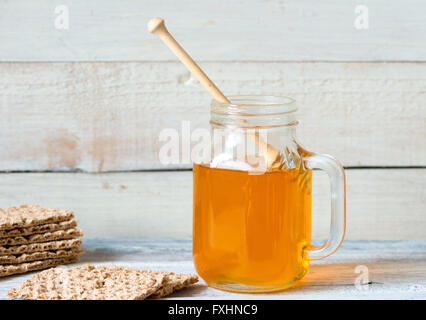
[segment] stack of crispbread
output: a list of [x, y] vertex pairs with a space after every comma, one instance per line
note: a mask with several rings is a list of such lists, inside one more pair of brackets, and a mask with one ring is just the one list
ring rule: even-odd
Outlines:
[[133, 269], [121, 266], [102, 266], [84, 265], [73, 269], [58, 268], [54, 268], [40, 272], [20, 285], [12, 289], [8, 292], [8, 296], [13, 298], [43, 300], [140, 300], [148, 298], [161, 298], [192, 284], [198, 282], [198, 276], [191, 274], [178, 274], [171, 272], [144, 270]]
[[36, 205], [22, 205], [20, 206], [0, 209], [0, 277], [31, 271], [44, 269], [63, 264], [71, 263], [78, 260], [78, 256], [82, 251], [80, 251], [82, 231], [77, 228], [77, 224], [71, 211], [46, 208]]

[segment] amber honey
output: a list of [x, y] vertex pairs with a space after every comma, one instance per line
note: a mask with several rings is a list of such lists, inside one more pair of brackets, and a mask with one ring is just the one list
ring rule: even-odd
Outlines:
[[193, 250], [194, 261], [198, 274], [210, 285], [226, 290], [245, 291], [274, 291], [286, 288], [305, 274], [309, 263], [303, 249], [310, 244], [311, 212], [311, 170], [303, 171], [296, 169], [276, 170], [259, 174], [251, 174], [241, 171], [211, 168], [203, 165], [194, 165]]

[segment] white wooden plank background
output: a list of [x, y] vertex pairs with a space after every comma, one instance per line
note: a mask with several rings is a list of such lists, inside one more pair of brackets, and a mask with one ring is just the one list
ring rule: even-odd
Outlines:
[[[13, 173], [0, 175], [0, 207], [10, 206], [22, 203], [36, 203], [48, 206], [74, 210], [86, 236], [91, 237], [191, 237], [192, 227], [192, 171], [165, 172], [136, 172], [100, 174], [70, 173]], [[347, 173], [347, 239], [371, 239], [375, 240], [398, 239], [426, 239], [426, 169], [395, 169], [391, 170], [369, 169], [349, 169]], [[329, 228], [329, 207], [328, 178], [322, 173], [315, 171], [313, 181], [313, 222], [312, 235], [314, 239], [321, 239], [327, 236]]]
[[[0, 2], [0, 39], [2, 46], [0, 53], [0, 61], [71, 61], [176, 60], [159, 40], [146, 32], [146, 24], [151, 17], [160, 16], [165, 18], [170, 29], [198, 61], [276, 60], [355, 61], [426, 61], [426, 43], [423, 38], [426, 33], [426, 22], [424, 18], [426, 3], [421, 0], [395, 0], [391, 2], [385, 0], [347, 1], [332, 0], [326, 1], [300, 1], [296, 0], [280, 1], [257, 0], [159, 1], [148, 0], [94, 1], [77, 0], [7, 1]], [[59, 5], [67, 5], [69, 9], [69, 30], [56, 30], [54, 26], [55, 7]], [[357, 30], [354, 26], [356, 5], [365, 4], [369, 9], [369, 30]]]
[[[0, 161], [0, 171], [83, 171], [92, 172], [190, 168], [189, 164], [164, 166], [158, 161], [159, 133], [164, 128], [180, 128], [182, 120], [190, 120], [192, 129], [208, 126], [209, 96], [159, 40], [146, 32], [146, 23], [152, 16], [164, 16], [169, 28], [226, 94], [265, 94], [288, 95], [298, 99], [300, 124], [298, 130], [299, 140], [310, 150], [332, 154], [348, 167], [388, 167], [388, 169], [348, 170], [348, 239], [413, 239], [426, 237], [425, 169], [391, 169], [395, 167], [425, 167], [426, 151], [426, 22], [424, 15], [426, 3], [420, 0], [314, 1], [221, 0], [211, 1], [150, 1], [146, 0], [100, 1], [69, 0], [59, 1], [0, 0]], [[0, 174], [0, 206], [33, 202], [76, 210], [87, 236], [191, 237], [191, 172], [125, 172], [112, 174], [34, 173]], [[323, 239], [328, 229], [328, 199], [323, 189], [327, 186], [326, 178], [316, 173], [317, 182], [314, 186], [314, 237]], [[70, 30], [55, 30], [54, 24], [56, 5], [67, 5], [70, 13]], [[363, 3], [369, 8], [369, 30], [354, 29], [355, 7]], [[168, 228], [163, 221], [169, 221], [173, 228]]]
[[[410, 241], [355, 241], [347, 240], [335, 254], [320, 261], [315, 261], [311, 263], [307, 274], [299, 283], [297, 287], [282, 292], [267, 294], [246, 294], [225, 292], [208, 287], [201, 278], [199, 283], [171, 295], [166, 299], [232, 299], [249, 300], [272, 299], [411, 299], [426, 299], [426, 241], [422, 240]], [[183, 273], [194, 273], [195, 269], [192, 260], [191, 240], [177, 239], [91, 239], [83, 238], [83, 248], [86, 252], [82, 255], [79, 263], [63, 267], [71, 267], [85, 263], [90, 263], [95, 265], [112, 264], [134, 268], [168, 271]], [[34, 275], [34, 272], [0, 279], [0, 299], [5, 299], [8, 291]], [[354, 272], [358, 266], [364, 266], [368, 271], [368, 283], [356, 287], [355, 280], [361, 274]]]
[[[164, 63], [1, 63], [0, 69], [0, 148], [8, 152], [0, 152], [0, 170], [71, 170], [98, 171], [177, 168], [190, 168], [189, 164], [163, 166], [159, 161], [158, 152], [163, 143], [159, 141], [160, 130], [168, 128], [180, 129], [182, 121], [191, 121], [191, 130], [208, 126], [210, 97], [179, 62]], [[265, 94], [288, 95], [298, 99], [300, 124], [298, 128], [298, 138], [309, 150], [332, 154], [346, 166], [425, 166], [426, 152], [424, 145], [426, 137], [426, 63], [227, 63], [213, 62], [201, 64], [226, 94]]]

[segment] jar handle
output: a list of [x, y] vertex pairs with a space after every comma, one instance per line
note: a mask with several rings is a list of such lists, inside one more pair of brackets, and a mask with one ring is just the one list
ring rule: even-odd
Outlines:
[[309, 260], [317, 260], [322, 259], [334, 253], [340, 246], [344, 238], [345, 233], [346, 215], [346, 185], [345, 172], [342, 165], [335, 159], [329, 155], [321, 154], [313, 154], [305, 159], [306, 168], [311, 169], [315, 168], [323, 170], [327, 173], [330, 179], [331, 191], [331, 218], [330, 233], [326, 242], [320, 246], [315, 246], [311, 245], [307, 250]]

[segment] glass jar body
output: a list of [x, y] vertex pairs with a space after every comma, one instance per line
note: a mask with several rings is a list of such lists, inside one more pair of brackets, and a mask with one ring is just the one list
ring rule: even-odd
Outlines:
[[211, 126], [212, 148], [210, 160], [193, 164], [193, 257], [197, 272], [210, 286], [224, 290], [242, 292], [269, 292], [282, 290], [291, 286], [305, 275], [308, 269], [309, 261], [305, 249], [310, 245], [311, 223], [311, 169], [305, 167], [304, 156], [309, 154], [296, 142], [296, 123], [292, 106], [287, 106], [277, 115], [273, 106], [253, 104], [252, 100], [248, 107], [254, 106], [250, 113], [239, 110], [231, 114], [218, 112], [212, 107]]

